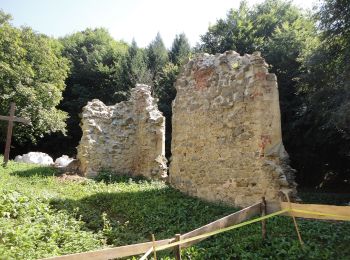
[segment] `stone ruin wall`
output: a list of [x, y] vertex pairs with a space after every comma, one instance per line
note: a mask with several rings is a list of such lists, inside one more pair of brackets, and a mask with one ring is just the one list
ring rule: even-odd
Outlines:
[[182, 69], [175, 85], [177, 92], [177, 96], [173, 103], [172, 134], [172, 157], [170, 167], [170, 182], [173, 186], [186, 193], [195, 196], [211, 201], [219, 201], [238, 206], [245, 206], [261, 201], [262, 195], [269, 199], [276, 199], [281, 190], [286, 192], [293, 196], [296, 192], [296, 185], [293, 178], [293, 170], [286, 164], [288, 157], [282, 142], [280, 116], [279, 98], [276, 75], [268, 73], [268, 66], [259, 53], [241, 56], [235, 52], [230, 51], [223, 54], [212, 55], [204, 54], [198, 55]]
[[160, 179], [167, 177], [167, 169], [165, 155], [165, 119], [157, 107], [156, 101], [151, 95], [150, 87], [145, 85], [138, 85], [131, 90], [131, 96], [129, 100], [115, 104], [114, 106], [107, 106], [99, 100], [95, 99], [90, 102], [83, 108], [81, 124], [83, 135], [78, 148], [77, 158], [80, 162], [80, 172], [89, 177], [96, 176], [100, 170], [107, 169], [116, 173], [122, 174], [141, 175], [149, 178]]

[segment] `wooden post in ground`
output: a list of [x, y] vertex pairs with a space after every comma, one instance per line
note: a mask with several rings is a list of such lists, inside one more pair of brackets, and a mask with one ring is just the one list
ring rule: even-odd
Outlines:
[[[262, 236], [263, 240], [265, 240], [267, 236], [266, 220], [262, 220], [261, 222], [262, 226]], [[265, 216], [266, 214], [266, 202], [265, 197], [262, 197], [261, 210], [261, 216]]]
[[154, 234], [151, 234], [153, 248], [154, 260], [157, 260], [156, 249], [155, 244], [155, 240], [156, 242]]
[[9, 159], [11, 143], [12, 133], [13, 127], [13, 123], [16, 122], [21, 122], [29, 125], [30, 121], [23, 118], [21, 118], [15, 117], [15, 110], [16, 108], [15, 103], [11, 103], [10, 110], [10, 115], [8, 116], [0, 116], [0, 120], [3, 120], [8, 121], [8, 125], [6, 141], [5, 149], [4, 154], [4, 158], [3, 167], [6, 167]]
[[[181, 245], [177, 245], [179, 246], [174, 247], [174, 251], [175, 259], [177, 260], [181, 260]], [[179, 241], [181, 240], [181, 236], [180, 234], [176, 234], [175, 237], [175, 242]]]

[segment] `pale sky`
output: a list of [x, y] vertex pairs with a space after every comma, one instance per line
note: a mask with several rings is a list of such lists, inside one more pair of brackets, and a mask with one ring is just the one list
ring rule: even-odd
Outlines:
[[[36, 31], [46, 34], [50, 36], [59, 37], [75, 32], [83, 30], [88, 27], [92, 28], [101, 27], [107, 28], [113, 37], [117, 40], [123, 40], [130, 43], [134, 37], [139, 47], [146, 47], [155, 37], [159, 31], [166, 45], [169, 49], [176, 34], [184, 32], [193, 46], [200, 40], [199, 36], [207, 31], [209, 25], [214, 24], [217, 19], [225, 17], [230, 8], [238, 8], [240, 0], [175, 0], [171, 1], [167, 0], [58, 0], [0, 0], [0, 9], [11, 14], [14, 18], [12, 22], [15, 26], [27, 25], [31, 27]], [[298, 6], [302, 8], [311, 8], [319, 0], [294, 0], [293, 2]], [[264, 0], [248, 0], [249, 6], [261, 2]]]

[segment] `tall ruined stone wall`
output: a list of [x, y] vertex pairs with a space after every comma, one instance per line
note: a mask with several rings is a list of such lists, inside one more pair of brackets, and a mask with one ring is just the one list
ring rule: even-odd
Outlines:
[[220, 201], [239, 206], [245, 206], [260, 201], [263, 195], [268, 199], [275, 199], [281, 189], [294, 195], [296, 185], [293, 179], [292, 169], [285, 163], [288, 157], [282, 143], [278, 89], [275, 75], [268, 73], [268, 66], [258, 53], [241, 56], [233, 51], [222, 54], [213, 55], [203, 54], [197, 56], [185, 65], [176, 82], [177, 96], [173, 103], [172, 134], [172, 156], [170, 168], [170, 183], [177, 188], [191, 195], [211, 201]]
[[91, 177], [96, 175], [101, 169], [107, 169], [117, 173], [136, 175], [142, 175], [151, 178], [163, 178], [167, 176], [167, 171], [165, 155], [165, 119], [157, 107], [156, 102], [151, 95], [150, 87], [145, 85], [137, 85], [131, 92], [130, 100], [119, 103], [113, 106], [106, 106], [100, 100], [95, 99], [90, 102], [83, 108], [81, 124], [83, 135], [79, 145], [77, 158], [80, 162], [80, 171], [86, 175]]

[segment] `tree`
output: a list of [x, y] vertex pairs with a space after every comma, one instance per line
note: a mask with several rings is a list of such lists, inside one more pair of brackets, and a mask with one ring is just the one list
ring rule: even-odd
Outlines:
[[126, 43], [115, 41], [105, 29], [100, 28], [98, 29], [88, 29], [65, 37], [60, 40], [64, 47], [63, 54], [70, 62], [70, 66], [71, 72], [66, 81], [67, 86], [63, 94], [64, 98], [59, 107], [68, 113], [70, 117], [67, 122], [68, 130], [68, 137], [62, 139], [60, 143], [64, 142], [66, 146], [73, 150], [69, 153], [74, 155], [74, 147], [77, 146], [82, 134], [79, 125], [80, 121], [79, 114], [88, 101], [95, 99], [99, 99], [109, 106], [126, 99], [130, 89], [130, 85], [124, 84], [122, 74], [122, 62], [124, 61], [128, 47]]
[[[184, 33], [176, 35], [169, 53], [166, 50], [158, 33], [156, 40], [151, 43], [150, 47], [154, 48], [154, 46], [164, 46], [162, 47], [157, 47], [158, 51], [153, 53], [158, 53], [158, 57], [162, 57], [155, 72], [155, 77], [153, 81], [154, 85], [154, 93], [158, 99], [158, 105], [159, 109], [163, 114], [166, 118], [166, 139], [165, 143], [166, 153], [167, 158], [170, 158], [171, 154], [171, 145], [172, 123], [172, 102], [175, 98], [176, 94], [176, 90], [174, 86], [177, 76], [179, 72], [179, 66], [185, 59], [189, 57], [191, 50], [190, 45]], [[166, 62], [165, 53], [167, 53], [170, 61]], [[159, 55], [160, 52], [163, 55]]]
[[256, 42], [261, 42], [261, 38], [255, 37], [254, 33], [255, 34], [253, 22], [250, 16], [251, 14], [246, 1], [241, 1], [240, 5], [238, 10], [231, 9], [228, 13], [226, 19], [220, 19], [213, 25], [208, 28], [208, 32], [201, 36], [201, 43], [199, 47], [199, 51], [206, 52], [213, 54], [218, 53], [222, 53], [228, 50], [234, 50], [240, 53], [252, 53], [256, 48]]
[[325, 0], [314, 16], [318, 21], [320, 34], [317, 45], [306, 53], [302, 60], [304, 72], [299, 83], [300, 94], [304, 97], [300, 112], [292, 130], [296, 136], [300, 136], [299, 141], [293, 144], [293, 150], [303, 149], [305, 153], [299, 153], [299, 158], [309, 163], [302, 166], [308, 174], [304, 174], [307, 182], [313, 185], [326, 186], [338, 189], [349, 186], [350, 174], [350, 160], [349, 156], [350, 146], [350, 66], [350, 0]]
[[320, 8], [316, 14], [316, 18], [320, 21], [319, 28], [323, 31], [324, 37], [335, 36], [340, 36], [349, 39], [350, 31], [350, 0], [324, 0], [324, 1]]
[[181, 65], [181, 64], [185, 59], [189, 57], [191, 50], [191, 48], [187, 38], [185, 34], [181, 32], [181, 34], [175, 36], [171, 49], [169, 53], [169, 58], [172, 63], [177, 65]]
[[137, 47], [136, 41], [133, 40], [131, 45], [132, 46], [128, 47], [128, 51], [122, 65], [123, 69], [122, 75], [124, 84], [126, 84], [128, 88], [132, 88], [138, 83], [152, 85], [151, 73], [147, 67], [147, 58], [144, 50]]
[[[32, 126], [24, 126], [20, 124], [16, 124], [14, 130], [14, 140], [18, 143], [24, 143], [30, 141], [35, 143], [45, 134], [49, 134], [55, 132], [65, 132], [65, 121], [67, 117], [66, 113], [56, 108], [59, 103], [62, 99], [62, 92], [65, 88], [65, 81], [68, 71], [68, 61], [61, 56], [62, 47], [60, 43], [56, 40], [34, 32], [28, 27], [24, 27], [20, 29], [13, 27], [9, 22], [10, 16], [1, 11], [0, 18], [0, 114], [7, 114], [10, 106], [10, 102], [15, 102], [17, 107], [17, 115], [30, 119]], [[4, 124], [1, 124], [0, 137], [1, 141], [4, 141], [6, 133]]]
[[168, 53], [166, 49], [162, 39], [159, 33], [158, 32], [155, 38], [149, 45], [146, 52], [147, 53], [148, 63], [148, 67], [151, 73], [153, 81], [157, 80], [157, 77], [164, 66], [168, 61]]
[[0, 25], [5, 24], [3, 23], [8, 23], [12, 20], [12, 16], [11, 15], [6, 13], [1, 9], [0, 10]]

